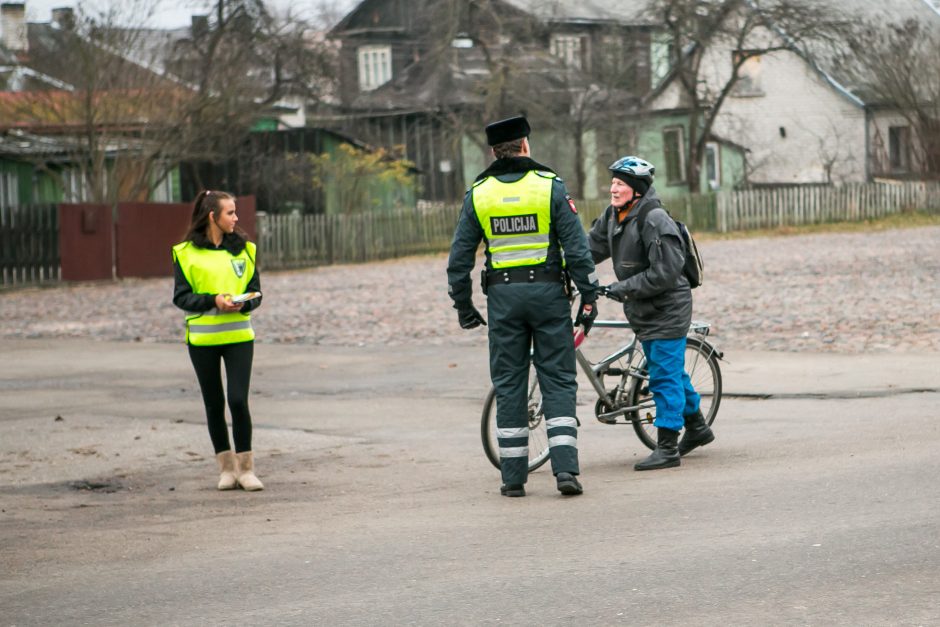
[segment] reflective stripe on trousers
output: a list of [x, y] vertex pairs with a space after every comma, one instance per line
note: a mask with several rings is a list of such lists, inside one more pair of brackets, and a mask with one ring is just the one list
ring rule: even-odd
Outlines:
[[546, 419], [546, 423], [548, 438], [549, 447], [566, 446], [577, 448], [577, 420], [573, 417], [558, 417]]
[[[511, 428], [497, 428], [497, 437], [499, 445], [499, 453], [501, 458], [528, 457], [528, 442], [529, 430], [527, 426], [525, 427]], [[518, 445], [519, 441], [524, 441], [526, 445], [522, 446]]]

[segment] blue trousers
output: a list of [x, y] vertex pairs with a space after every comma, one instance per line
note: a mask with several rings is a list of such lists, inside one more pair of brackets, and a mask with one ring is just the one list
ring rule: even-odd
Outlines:
[[684, 367], [684, 359], [686, 344], [686, 338], [641, 341], [646, 356], [649, 375], [649, 385], [656, 408], [656, 417], [653, 424], [657, 427], [679, 431], [684, 427], [684, 417], [699, 411], [700, 397], [693, 387]]

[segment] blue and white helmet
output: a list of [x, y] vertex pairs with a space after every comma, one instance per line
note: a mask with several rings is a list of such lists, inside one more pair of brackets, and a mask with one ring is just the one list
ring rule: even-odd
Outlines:
[[655, 173], [655, 166], [648, 162], [636, 156], [623, 156], [608, 167], [609, 171], [614, 174], [622, 174], [645, 182], [649, 185], [652, 185]]

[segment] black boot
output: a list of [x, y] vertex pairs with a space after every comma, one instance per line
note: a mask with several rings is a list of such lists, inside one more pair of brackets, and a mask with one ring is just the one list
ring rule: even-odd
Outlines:
[[500, 488], [500, 492], [502, 496], [513, 497], [525, 497], [525, 489], [523, 484], [503, 484]]
[[674, 467], [680, 465], [680, 458], [677, 446], [679, 432], [670, 429], [658, 428], [657, 433], [657, 447], [650, 456], [634, 465], [634, 469], [639, 471]]
[[678, 445], [679, 454], [683, 456], [700, 446], [703, 446], [713, 441], [715, 437], [711, 429], [707, 424], [703, 415], [699, 409], [695, 414], [685, 417], [685, 431]]
[[556, 475], [557, 488], [565, 496], [579, 495], [583, 493], [583, 489], [581, 484], [573, 474], [565, 472], [561, 472]]

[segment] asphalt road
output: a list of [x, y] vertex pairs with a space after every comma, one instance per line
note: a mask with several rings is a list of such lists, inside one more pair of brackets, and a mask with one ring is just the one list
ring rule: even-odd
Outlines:
[[728, 355], [723, 367], [726, 394], [715, 427], [718, 440], [669, 470], [636, 474], [631, 464], [647, 453], [628, 427], [605, 426], [590, 419], [593, 403], [582, 384], [580, 447], [585, 495], [561, 498], [547, 467], [531, 475], [526, 499], [500, 498], [498, 473], [486, 462], [479, 443], [479, 411], [487, 387], [485, 345], [467, 347], [326, 348], [318, 346], [258, 345], [252, 398], [258, 471], [267, 488], [262, 493], [217, 492], [215, 468], [195, 381], [183, 345], [0, 339], [0, 625], [312, 625], [602, 625], [629, 624], [762, 625], [940, 625], [940, 354], [863, 355], [748, 353]]

